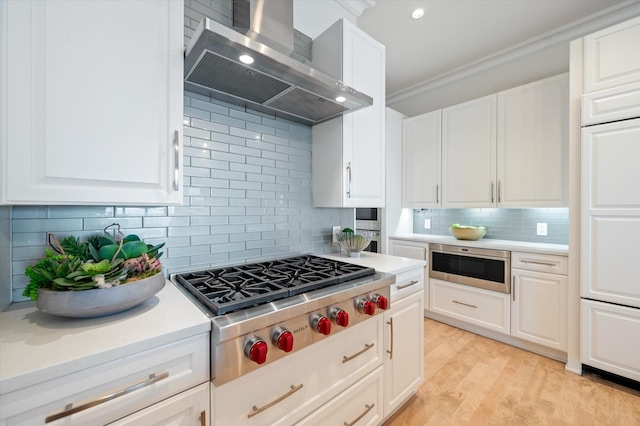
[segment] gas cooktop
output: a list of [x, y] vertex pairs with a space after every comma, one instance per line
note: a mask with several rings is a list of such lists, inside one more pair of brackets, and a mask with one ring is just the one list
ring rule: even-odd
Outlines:
[[302, 255], [293, 257], [227, 267], [188, 272], [175, 275], [175, 280], [198, 298], [214, 315], [220, 315], [283, 299], [303, 293], [375, 274], [375, 269], [309, 255]]

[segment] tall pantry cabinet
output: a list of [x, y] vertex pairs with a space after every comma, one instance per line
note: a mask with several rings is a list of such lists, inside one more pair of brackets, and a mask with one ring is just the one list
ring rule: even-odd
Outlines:
[[[385, 52], [384, 47], [350, 22], [345, 20], [339, 20], [313, 41], [313, 65], [340, 79], [347, 85], [372, 97], [373, 105], [314, 126], [312, 130], [312, 186], [314, 207], [384, 207], [385, 193], [385, 146], [384, 142], [385, 128]], [[337, 50], [335, 46], [343, 47]]]
[[25, 0], [0, 2], [2, 47], [0, 97], [3, 128], [0, 141], [0, 204], [91, 204], [162, 205], [182, 203], [182, 182], [183, 28], [184, 5], [182, 1], [165, 1], [151, 2], [142, 0], [103, 2]]

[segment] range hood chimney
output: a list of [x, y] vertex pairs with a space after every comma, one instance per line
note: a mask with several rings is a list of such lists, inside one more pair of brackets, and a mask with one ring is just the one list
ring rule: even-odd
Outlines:
[[[205, 17], [196, 30], [186, 50], [185, 57], [185, 89], [233, 103], [309, 125], [313, 125], [373, 104], [372, 98], [345, 85], [336, 78], [314, 68], [304, 62], [292, 58], [293, 48], [293, 0], [274, 1], [270, 0], [234, 0], [234, 29]], [[251, 64], [241, 62], [241, 55], [248, 55], [254, 60]]]

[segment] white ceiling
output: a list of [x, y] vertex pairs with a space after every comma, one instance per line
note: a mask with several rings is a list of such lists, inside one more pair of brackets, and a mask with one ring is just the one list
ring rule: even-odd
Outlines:
[[[376, 0], [374, 7], [367, 8], [357, 20], [358, 26], [386, 47], [386, 93], [388, 99], [408, 97], [410, 93], [423, 90], [425, 84], [432, 86], [438, 80], [473, 64], [477, 64], [503, 53], [508, 52], [518, 45], [525, 46], [559, 31], [565, 31], [624, 8], [633, 8], [632, 13], [640, 13], [637, 0], [380, 0]], [[424, 8], [425, 14], [422, 19], [412, 20], [411, 11], [418, 7]], [[568, 41], [564, 54], [568, 65]]]

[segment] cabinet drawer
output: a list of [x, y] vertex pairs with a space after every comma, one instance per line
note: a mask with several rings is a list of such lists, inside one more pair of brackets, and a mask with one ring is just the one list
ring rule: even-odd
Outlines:
[[522, 269], [532, 271], [551, 273], [566, 275], [568, 274], [568, 257], [566, 256], [550, 255], [533, 253], [511, 252], [511, 265], [512, 269]]
[[640, 310], [611, 304], [585, 300], [581, 300], [581, 363], [611, 372], [640, 382], [640, 338]]
[[640, 83], [636, 83], [584, 95], [582, 99], [582, 126], [610, 122], [640, 116]]
[[[43, 425], [49, 419], [48, 425], [72, 425], [105, 424], [125, 416], [178, 393], [209, 380], [209, 333], [200, 335], [155, 348], [61, 377], [20, 389], [2, 396], [0, 424], [26, 424]], [[140, 385], [118, 397], [52, 421], [50, 416], [63, 415], [68, 405], [79, 407], [131, 388], [136, 385]]]
[[115, 422], [108, 424], [111, 426], [146, 426], [150, 425], [159, 426], [165, 425], [170, 426], [182, 426], [209, 425], [209, 383], [204, 383], [196, 387], [183, 392], [168, 399], [155, 404], [143, 410], [137, 412]]
[[225, 384], [213, 388], [212, 397], [212, 407], [215, 426], [238, 425], [290, 425], [302, 419], [352, 385], [383, 363], [383, 314], [375, 317], [291, 355]]
[[390, 296], [392, 302], [403, 298], [424, 289], [424, 268], [419, 268], [419, 269], [396, 275], [396, 282], [390, 287]]
[[510, 303], [509, 294], [500, 293], [447, 282], [435, 279], [430, 279], [430, 309], [435, 312], [502, 333], [510, 334]]
[[383, 418], [382, 408], [383, 404], [383, 372], [381, 366], [358, 383], [332, 400], [327, 404], [310, 415], [296, 425], [302, 426], [323, 425], [356, 425], [360, 426], [369, 425], [377, 425], [381, 423]]

